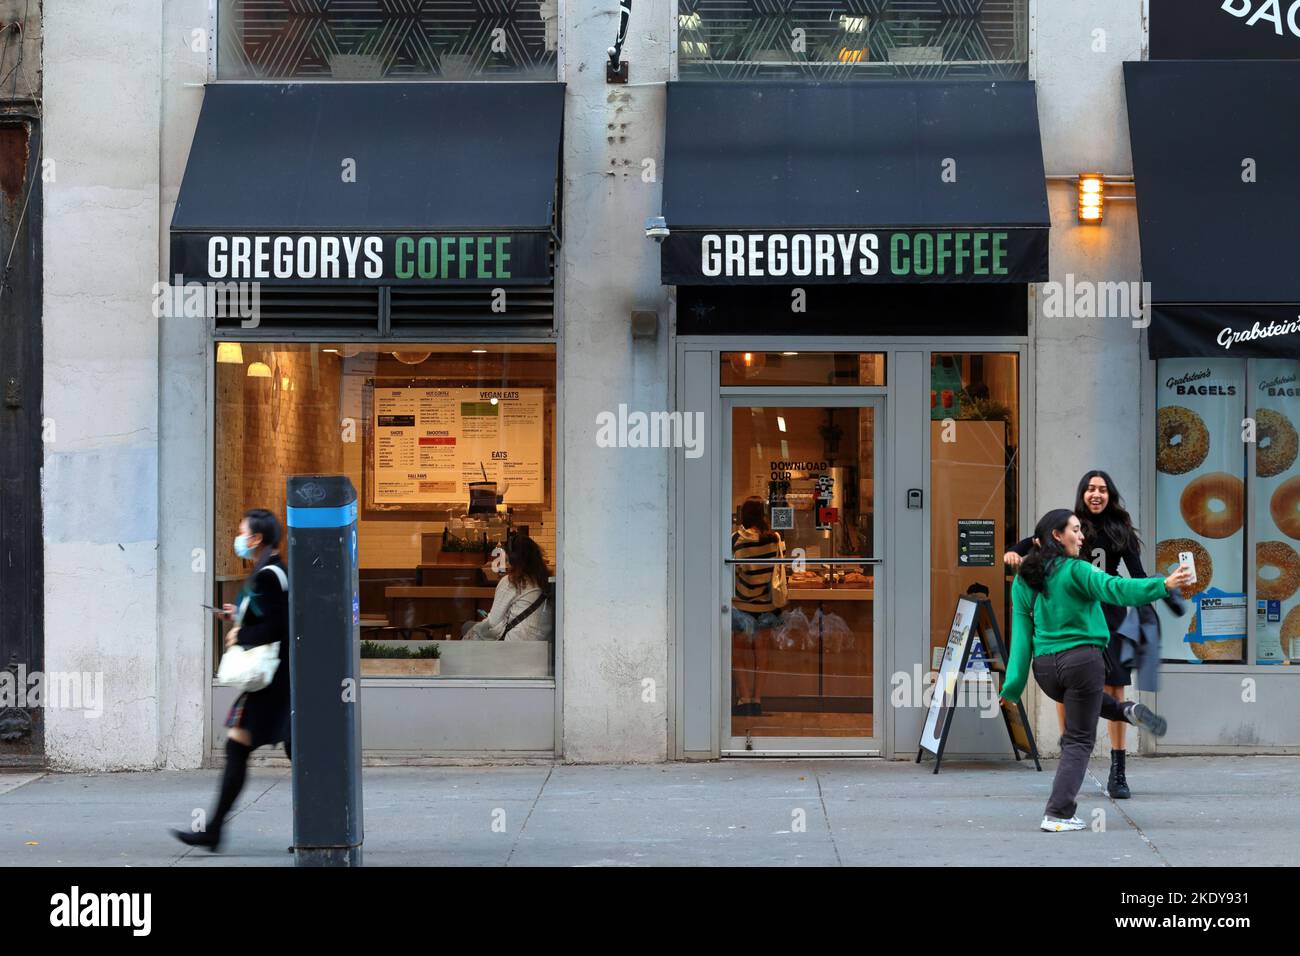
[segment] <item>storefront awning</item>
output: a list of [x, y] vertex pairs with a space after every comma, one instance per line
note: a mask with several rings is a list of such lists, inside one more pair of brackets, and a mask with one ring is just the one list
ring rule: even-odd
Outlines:
[[246, 280], [280, 284], [450, 285], [535, 285], [551, 281], [549, 244], [555, 218], [564, 88], [558, 83], [288, 83], [208, 85], [171, 225], [171, 272], [192, 280]]
[[1025, 81], [920, 82], [886, 80], [837, 83], [794, 82], [669, 82], [663, 213], [670, 233], [662, 245], [662, 282], [675, 285], [829, 283], [1027, 283], [1047, 280], [1049, 217], [1034, 83]]
[[1300, 212], [1300, 121], [1300, 61], [1167, 61], [1124, 64], [1140, 227], [1144, 279], [1150, 283], [1152, 311], [1149, 339], [1151, 357], [1300, 357], [1300, 267], [1295, 236]]

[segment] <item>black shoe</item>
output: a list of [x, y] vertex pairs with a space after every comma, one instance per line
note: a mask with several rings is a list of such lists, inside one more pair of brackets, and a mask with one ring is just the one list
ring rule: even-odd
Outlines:
[[762, 702], [760, 701], [755, 701], [750, 703], [750, 716], [759, 716], [763, 715]]
[[1106, 795], [1113, 799], [1127, 799], [1132, 796], [1125, 777], [1125, 751], [1111, 750], [1112, 760], [1106, 788]]
[[1132, 703], [1126, 711], [1126, 719], [1131, 723], [1148, 730], [1156, 737], [1163, 737], [1167, 730], [1167, 721], [1144, 705], [1140, 703]]
[[749, 706], [747, 703], [734, 703], [732, 709], [733, 716], [747, 716], [749, 712], [748, 710]]
[[196, 832], [173, 829], [169, 832], [181, 842], [190, 846], [205, 847], [211, 852], [217, 852], [221, 839], [220, 830], [212, 832], [204, 831]]

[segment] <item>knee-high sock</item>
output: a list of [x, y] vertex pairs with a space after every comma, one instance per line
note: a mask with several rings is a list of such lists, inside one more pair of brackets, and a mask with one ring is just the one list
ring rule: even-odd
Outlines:
[[226, 761], [220, 788], [217, 806], [209, 823], [209, 831], [220, 830], [227, 815], [233, 806], [245, 782], [248, 761], [252, 748], [228, 738], [226, 742]]

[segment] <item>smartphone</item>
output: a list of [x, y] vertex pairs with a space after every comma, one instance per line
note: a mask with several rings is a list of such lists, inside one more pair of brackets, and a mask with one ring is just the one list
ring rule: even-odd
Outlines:
[[1197, 576], [1194, 561], [1194, 557], [1192, 552], [1179, 552], [1179, 565], [1190, 570], [1191, 574], [1191, 584], [1197, 584]]

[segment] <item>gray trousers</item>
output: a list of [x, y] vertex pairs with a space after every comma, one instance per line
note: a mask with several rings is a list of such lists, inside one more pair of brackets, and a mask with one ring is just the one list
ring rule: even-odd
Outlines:
[[1098, 720], [1101, 716], [1109, 720], [1125, 720], [1122, 703], [1104, 693], [1105, 667], [1102, 648], [1094, 645], [1080, 645], [1057, 653], [1033, 658], [1033, 670], [1036, 681], [1050, 699], [1065, 704], [1065, 730], [1061, 737], [1061, 757], [1045, 813], [1050, 816], [1069, 820], [1078, 809], [1076, 799], [1084, 777], [1096, 738]]

